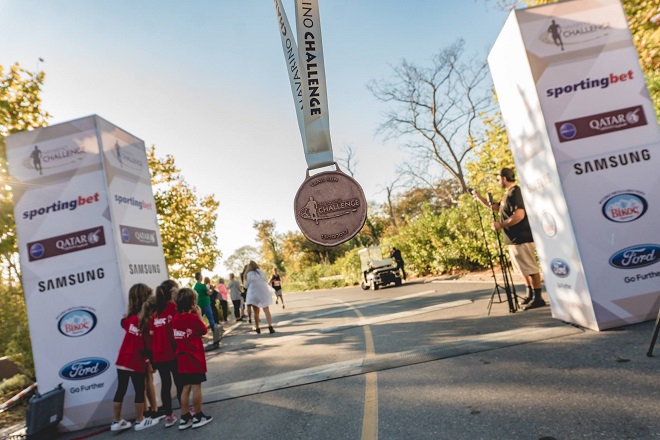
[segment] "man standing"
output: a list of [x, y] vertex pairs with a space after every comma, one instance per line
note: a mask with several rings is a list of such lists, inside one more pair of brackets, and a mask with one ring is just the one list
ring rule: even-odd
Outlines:
[[407, 276], [404, 267], [404, 262], [402, 258], [401, 252], [395, 247], [394, 246], [390, 252], [390, 256], [395, 262], [397, 266], [397, 269], [400, 270], [402, 275], [403, 281], [406, 281]]
[[220, 340], [219, 336], [216, 331], [215, 323], [211, 306], [211, 301], [208, 287], [202, 283], [202, 276], [200, 272], [196, 272], [195, 277], [196, 283], [193, 288], [197, 293], [197, 306], [201, 309], [202, 313], [207, 319], [213, 335], [213, 348], [218, 348]]
[[504, 243], [508, 246], [510, 258], [514, 269], [524, 276], [528, 296], [521, 302], [523, 310], [527, 310], [547, 305], [541, 296], [541, 278], [536, 259], [536, 251], [520, 187], [516, 184], [514, 172], [511, 168], [502, 168], [497, 177], [499, 185], [507, 191], [500, 203], [491, 203], [487, 201], [476, 191], [472, 192], [473, 196], [485, 206], [499, 212], [500, 220], [492, 222], [491, 228], [496, 231], [503, 230], [504, 234]]

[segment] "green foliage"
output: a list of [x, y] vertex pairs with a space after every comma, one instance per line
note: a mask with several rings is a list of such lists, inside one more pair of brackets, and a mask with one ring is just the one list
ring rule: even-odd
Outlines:
[[11, 394], [15, 394], [23, 390], [31, 385], [34, 381], [27, 376], [23, 374], [17, 374], [10, 378], [4, 379], [0, 384], [0, 395], [5, 396]]
[[34, 376], [34, 368], [30, 336], [27, 317], [27, 312], [24, 297], [21, 289], [16, 286], [4, 285], [0, 285], [0, 296], [3, 302], [3, 307], [0, 307], [0, 353], [11, 357], [14, 362], [19, 365], [24, 373], [29, 375]]
[[216, 245], [217, 239], [215, 232], [215, 226], [219, 204], [212, 195], [199, 197], [195, 189], [188, 184], [175, 164], [172, 155], [157, 159], [154, 146], [148, 152], [149, 167], [152, 175], [152, 183], [164, 253], [171, 278], [177, 279], [187, 277], [206, 268], [214, 268], [221, 254]]
[[272, 220], [253, 221], [253, 228], [257, 233], [257, 239], [261, 246], [259, 254], [260, 253], [262, 264], [262, 269], [269, 271], [276, 266], [283, 275], [286, 272], [282, 256], [281, 245], [281, 240], [275, 231], [275, 222]]

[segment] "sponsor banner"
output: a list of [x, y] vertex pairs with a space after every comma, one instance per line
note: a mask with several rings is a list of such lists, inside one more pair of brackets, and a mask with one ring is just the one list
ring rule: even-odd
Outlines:
[[[64, 417], [58, 428], [65, 432], [111, 422], [112, 399], [116, 385], [116, 370], [113, 366], [125, 331], [117, 324], [127, 308], [127, 292], [131, 285], [140, 282], [155, 286], [168, 277], [158, 234], [155, 204], [150, 184], [144, 144], [100, 118], [95, 116], [7, 137], [8, 153], [13, 159], [9, 167], [15, 203], [14, 209], [26, 304], [36, 373], [40, 390], [51, 389], [62, 383], [66, 391]], [[100, 124], [112, 135], [112, 142], [99, 148]], [[122, 244], [122, 227], [129, 232], [128, 245]], [[119, 153], [114, 149], [114, 139], [119, 143]], [[132, 408], [126, 407], [127, 417], [131, 417]], [[126, 255], [119, 249], [131, 251]]]
[[657, 314], [660, 295], [657, 282], [660, 235], [656, 226], [660, 220], [657, 198], [649, 195], [660, 194], [660, 179], [656, 170], [660, 167], [660, 133], [636, 52], [627, 29], [625, 16], [618, 0], [585, 0], [564, 2], [512, 12], [488, 58], [522, 188], [554, 317], [592, 329], [599, 330], [651, 319]]
[[635, 106], [617, 110], [555, 123], [558, 137], [560, 142], [566, 142], [589, 137], [647, 125], [646, 117], [642, 106]]
[[38, 181], [43, 182], [52, 182], [60, 180], [68, 180], [72, 175], [87, 172], [99, 171], [101, 164], [97, 139], [93, 117], [89, 117], [72, 123], [65, 123], [15, 134], [7, 138], [7, 157], [12, 178], [20, 182]]
[[53, 237], [41, 239], [27, 244], [28, 256], [28, 261], [42, 260], [64, 254], [90, 249], [96, 247], [106, 245], [104, 231], [102, 226], [92, 228], [73, 232]]
[[122, 243], [149, 246], [158, 246], [157, 232], [154, 230], [145, 229], [122, 225], [120, 225], [120, 234]]
[[628, 44], [630, 40], [630, 34], [619, 2], [603, 2], [592, 0], [583, 0], [579, 2], [572, 2], [558, 3], [548, 7], [531, 9], [520, 15], [520, 27], [527, 50], [532, 55], [550, 62], [563, 61], [584, 57], [592, 57], [596, 53], [621, 44]]

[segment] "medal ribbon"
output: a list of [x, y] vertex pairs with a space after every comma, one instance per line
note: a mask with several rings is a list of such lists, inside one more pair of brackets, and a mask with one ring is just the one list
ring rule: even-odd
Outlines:
[[285, 60], [287, 64], [287, 69], [306, 161], [309, 169], [313, 169], [331, 165], [334, 163], [329, 127], [329, 119], [319, 11], [318, 0], [295, 0], [296, 12], [297, 41], [303, 43], [298, 47], [285, 12], [280, 0], [274, 0]]

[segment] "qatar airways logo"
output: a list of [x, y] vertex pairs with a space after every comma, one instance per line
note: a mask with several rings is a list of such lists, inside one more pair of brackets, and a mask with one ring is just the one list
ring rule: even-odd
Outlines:
[[645, 214], [648, 208], [648, 203], [646, 199], [639, 194], [627, 193], [620, 193], [610, 197], [603, 203], [602, 210], [604, 217], [613, 222], [620, 223], [627, 223], [637, 220]]
[[648, 266], [656, 263], [660, 258], [660, 245], [654, 244], [643, 244], [623, 249], [612, 255], [609, 260], [609, 264], [615, 268], [628, 269], [633, 269]]
[[187, 329], [184, 331], [176, 329], [173, 330], [174, 338], [177, 339], [186, 339], [193, 335], [192, 329]]
[[130, 244], [150, 246], [157, 246], [158, 244], [156, 235], [156, 231], [152, 230], [133, 227], [130, 226], [120, 225], [120, 230], [122, 242], [126, 244]]
[[589, 116], [557, 122], [555, 125], [558, 136], [560, 142], [566, 142], [589, 137], [647, 125], [647, 120], [642, 106], [635, 106]]
[[47, 258], [106, 245], [103, 226], [93, 228], [74, 232], [33, 242], [27, 243], [29, 261], [41, 260]]

